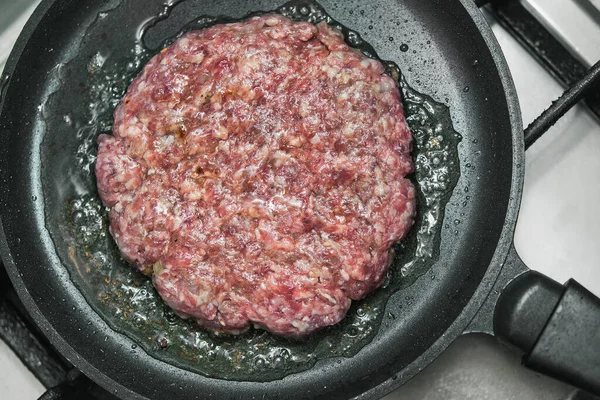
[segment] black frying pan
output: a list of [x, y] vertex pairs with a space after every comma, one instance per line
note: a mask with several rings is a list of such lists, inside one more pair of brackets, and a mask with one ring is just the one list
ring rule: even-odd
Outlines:
[[[473, 331], [494, 332], [527, 353], [527, 361], [531, 366], [595, 392], [600, 392], [600, 317], [598, 299], [572, 281], [565, 287], [526, 269], [511, 246], [523, 180], [524, 157], [522, 124], [517, 98], [506, 63], [488, 25], [470, 0], [379, 0], [370, 2], [325, 0], [320, 2], [336, 20], [362, 33], [382, 59], [396, 61], [412, 86], [449, 105], [455, 129], [464, 136], [458, 150], [461, 161], [460, 179], [446, 208], [445, 221], [462, 220], [458, 230], [450, 223], [442, 229], [439, 254], [429, 272], [389, 298], [384, 315], [396, 315], [381, 322], [371, 341], [352, 357], [321, 358], [308, 370], [265, 382], [213, 379], [155, 358], [156, 352], [142, 350], [128, 335], [118, 332], [81, 296], [85, 288], [75, 286], [73, 273], [92, 266], [64, 256], [80, 250], [68, 248], [74, 244], [53, 240], [51, 233], [61, 232], [65, 201], [80, 189], [69, 174], [76, 168], [74, 155], [85, 138], [75, 133], [70, 116], [85, 109], [88, 75], [105, 60], [124, 56], [123, 49], [131, 49], [141, 26], [165, 9], [161, 0], [99, 1], [44, 0], [25, 27], [3, 72], [0, 124], [0, 203], [2, 259], [19, 294], [34, 319], [58, 350], [92, 379], [118, 396], [129, 398], [316, 398], [380, 397], [403, 384], [432, 361], [459, 335]], [[176, 7], [179, 16], [163, 27], [165, 36], [200, 15], [223, 15], [238, 18], [252, 11], [273, 9], [281, 5], [279, 0], [187, 1]], [[500, 297], [498, 292], [512, 281]], [[326, 331], [317, 340], [327, 340]]]

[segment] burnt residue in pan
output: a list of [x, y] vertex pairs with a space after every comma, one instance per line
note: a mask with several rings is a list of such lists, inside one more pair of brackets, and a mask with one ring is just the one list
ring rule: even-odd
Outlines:
[[[180, 319], [160, 299], [149, 280], [123, 261], [108, 231], [107, 213], [96, 194], [94, 172], [97, 135], [111, 130], [113, 112], [131, 81], [150, 57], [185, 31], [235, 20], [222, 17], [202, 17], [186, 24], [175, 37], [163, 38], [155, 28], [168, 19], [173, 6], [168, 6], [163, 13], [136, 30], [137, 43], [123, 53], [106, 55], [97, 53], [86, 62], [88, 80], [84, 84], [86, 104], [64, 115], [64, 124], [75, 132], [75, 164], [69, 168], [72, 187], [67, 195], [63, 214], [58, 217], [47, 215], [47, 221], [57, 221], [58, 228], [49, 229], [55, 242], [66, 241], [69, 245], [60, 255], [73, 280], [90, 304], [115, 329], [128, 335], [147, 351], [162, 360], [208, 376], [226, 379], [262, 381], [276, 379], [307, 369], [320, 359], [330, 357], [348, 357], [354, 355], [372, 339], [384, 318], [395, 319], [403, 315], [384, 314], [387, 300], [395, 293], [429, 271], [437, 259], [445, 207], [459, 178], [460, 172], [457, 146], [462, 137], [453, 129], [448, 107], [410, 88], [395, 63], [383, 60], [389, 74], [398, 80], [402, 95], [407, 119], [414, 136], [415, 173], [411, 176], [418, 190], [418, 215], [414, 226], [407, 238], [394, 246], [393, 264], [383, 287], [362, 301], [354, 303], [346, 318], [336, 326], [328, 328], [303, 341], [290, 341], [259, 330], [252, 330], [238, 337], [220, 336], [203, 331], [194, 322]], [[317, 3], [309, 1], [293, 1], [279, 8], [277, 12], [295, 19], [316, 23], [324, 20], [342, 30], [348, 43], [370, 57], [377, 58], [375, 49], [361, 39], [360, 34], [336, 22]], [[103, 21], [110, 16], [110, 12], [100, 15], [87, 31], [102, 30]], [[45, 193], [50, 189], [45, 180]], [[62, 95], [59, 88], [54, 97]]]

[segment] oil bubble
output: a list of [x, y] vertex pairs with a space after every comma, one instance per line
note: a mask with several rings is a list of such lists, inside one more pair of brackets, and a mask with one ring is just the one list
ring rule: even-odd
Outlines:
[[273, 364], [277, 367], [280, 367], [284, 365], [285, 364], [285, 360], [284, 358], [280, 356], [276, 356], [273, 360]]
[[261, 356], [259, 356], [255, 358], [254, 362], [254, 366], [258, 368], [264, 368], [266, 365], [266, 360]]
[[359, 333], [358, 328], [357, 328], [354, 326], [353, 326], [348, 330], [347, 335], [347, 336], [352, 337], [356, 337]]

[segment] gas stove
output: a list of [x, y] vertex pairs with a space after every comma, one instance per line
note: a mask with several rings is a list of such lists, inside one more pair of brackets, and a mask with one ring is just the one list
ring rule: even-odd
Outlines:
[[[596, 295], [600, 295], [600, 210], [597, 205], [600, 194], [600, 103], [575, 106], [527, 151], [524, 193], [515, 238], [517, 251], [528, 266], [562, 282], [572, 277], [581, 282]], [[600, 0], [508, 0], [497, 6], [483, 8], [507, 60], [518, 92], [524, 124], [528, 124], [555, 100], [580, 73], [600, 59]], [[387, 400], [400, 399], [450, 400], [455, 399], [590, 399], [595, 398], [562, 383], [530, 371], [521, 366], [519, 353], [488, 336], [472, 334], [459, 338], [437, 360], [404, 386], [386, 397]], [[55, 354], [49, 344], [27, 339], [32, 326], [25, 315], [20, 323], [8, 324], [11, 314], [23, 315], [6, 276], [0, 273], [0, 287], [7, 298], [0, 303], [0, 335], [9, 339], [0, 342], [0, 392], [5, 399], [34, 399], [42, 395], [47, 387], [65, 378], [81, 382], [66, 360]], [[0, 71], [13, 43], [37, 3], [32, 0], [11, 1], [0, 0]], [[97, 398], [108, 398], [100, 389], [94, 389]]]

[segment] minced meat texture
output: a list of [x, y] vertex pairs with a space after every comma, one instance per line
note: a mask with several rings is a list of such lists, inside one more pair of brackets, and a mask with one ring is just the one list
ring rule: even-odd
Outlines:
[[412, 171], [411, 142], [396, 81], [385, 74], [382, 64], [347, 46], [340, 31], [324, 23], [295, 22], [280, 15], [267, 15], [187, 33], [151, 59], [131, 85], [115, 112], [113, 135], [100, 135], [96, 171], [99, 194], [109, 210], [111, 232], [124, 258], [151, 277], [159, 294], [180, 316], [193, 318], [210, 330], [238, 334], [253, 325], [287, 337], [300, 337], [341, 320], [354, 300], [363, 298], [380, 285], [390, 264], [390, 246], [405, 235], [413, 223], [415, 204], [414, 186], [404, 177]]

